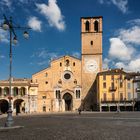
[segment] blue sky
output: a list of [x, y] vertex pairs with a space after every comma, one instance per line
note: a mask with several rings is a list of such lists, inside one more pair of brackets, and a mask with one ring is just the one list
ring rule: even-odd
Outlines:
[[[103, 54], [104, 68], [123, 68], [127, 71], [139, 71], [140, 69], [140, 7], [139, 9], [140, 1], [138, 0], [72, 0], [0, 0], [0, 23], [3, 24], [3, 13], [8, 17], [12, 16], [15, 25], [28, 26], [32, 28], [29, 32], [30, 36], [28, 40], [24, 39], [22, 35], [23, 31], [19, 30], [16, 30], [17, 35], [18, 39], [18, 44], [12, 47], [13, 49], [13, 68], [12, 73], [13, 77], [22, 78], [26, 77], [30, 79], [32, 74], [45, 68], [48, 67], [49, 63], [52, 59], [57, 58], [64, 55], [72, 55], [80, 58], [81, 49], [80, 28], [80, 17], [93, 16], [103, 16]], [[9, 76], [9, 34], [1, 29], [0, 30], [0, 79], [7, 79]]]

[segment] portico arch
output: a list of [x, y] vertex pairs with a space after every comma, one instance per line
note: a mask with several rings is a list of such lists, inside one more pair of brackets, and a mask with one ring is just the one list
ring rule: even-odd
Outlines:
[[67, 92], [67, 93], [64, 94], [63, 97], [65, 104], [65, 111], [72, 111], [73, 103], [73, 99], [71, 94]]
[[0, 100], [0, 112], [2, 113], [6, 113], [8, 110], [8, 101], [4, 99]]
[[22, 99], [16, 99], [14, 102], [14, 108], [16, 111], [16, 113], [20, 113], [25, 111], [25, 107], [22, 103], [25, 101]]

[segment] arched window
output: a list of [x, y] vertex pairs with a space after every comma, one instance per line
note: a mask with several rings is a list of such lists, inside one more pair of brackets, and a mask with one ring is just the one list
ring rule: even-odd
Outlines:
[[13, 89], [13, 95], [16, 96], [18, 95], [18, 89], [19, 88], [15, 87]]
[[8, 87], [5, 87], [4, 90], [4, 96], [8, 96], [10, 91]]
[[94, 24], [94, 29], [97, 33], [99, 30], [99, 25], [98, 21], [95, 21]]
[[25, 87], [21, 87], [20, 92], [21, 96], [25, 96], [26, 92], [26, 91]]
[[60, 99], [61, 98], [60, 91], [61, 90], [56, 90], [56, 99]]
[[68, 59], [65, 61], [67, 67], [68, 66], [71, 65], [68, 63], [70, 63]]
[[85, 31], [89, 31], [90, 27], [88, 26], [90, 25], [89, 21], [86, 21], [85, 26]]
[[79, 99], [80, 97], [80, 90], [76, 90], [76, 99]]

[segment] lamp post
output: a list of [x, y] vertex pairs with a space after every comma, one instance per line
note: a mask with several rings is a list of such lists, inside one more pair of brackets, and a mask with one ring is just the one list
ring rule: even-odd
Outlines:
[[[8, 30], [10, 35], [10, 47], [9, 56], [10, 60], [9, 67], [9, 95], [8, 99], [9, 101], [8, 105], [7, 118], [5, 123], [5, 127], [11, 127], [13, 124], [14, 123], [12, 115], [12, 43], [16, 44], [17, 42], [17, 36], [15, 32], [15, 29], [24, 30], [31, 29], [27, 27], [16, 26], [13, 24], [12, 17], [9, 18], [9, 19], [4, 15], [3, 14], [4, 20], [4, 22], [2, 26], [1, 26], [4, 30]], [[28, 32], [26, 31], [24, 31], [24, 34], [23, 34], [26, 39], [29, 37]], [[14, 37], [12, 40], [12, 35], [14, 35]]]

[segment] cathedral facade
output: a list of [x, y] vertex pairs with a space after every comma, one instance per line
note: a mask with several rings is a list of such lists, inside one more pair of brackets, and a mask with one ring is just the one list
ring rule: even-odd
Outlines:
[[[69, 55], [64, 56], [52, 61], [51, 62], [49, 67], [36, 73], [32, 75], [32, 79], [30, 81], [27, 85], [25, 91], [26, 99], [25, 101], [22, 97], [21, 104], [24, 100], [24, 104], [19, 105], [24, 107], [27, 112], [45, 112], [52, 111], [56, 112], [61, 111], [74, 111], [79, 109], [86, 110], [93, 110], [97, 108], [97, 90], [96, 79], [97, 73], [102, 71], [102, 17], [101, 16], [97, 17], [82, 17], [81, 20], [81, 59], [76, 58], [72, 56], [67, 56]], [[13, 82], [13, 90], [14, 88], [14, 80]], [[2, 90], [0, 90], [1, 94], [3, 94]], [[13, 99], [15, 98], [12, 93]], [[0, 99], [1, 100], [3, 96], [1, 96]], [[0, 86], [3, 86], [2, 83]], [[0, 104], [2, 105], [1, 101]], [[18, 88], [17, 91], [18, 93]]]

